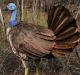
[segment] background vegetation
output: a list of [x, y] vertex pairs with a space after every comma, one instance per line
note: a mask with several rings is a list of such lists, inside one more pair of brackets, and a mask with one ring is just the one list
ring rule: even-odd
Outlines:
[[[24, 20], [30, 23], [33, 23], [39, 25], [47, 26], [47, 20], [48, 10], [51, 5], [62, 5], [69, 9], [74, 18], [77, 20], [77, 24], [79, 28], [80, 24], [80, 0], [24, 0]], [[65, 58], [58, 57], [60, 58], [52, 59], [52, 60], [49, 64], [48, 62], [49, 60], [45, 58], [42, 58], [40, 64], [41, 74], [44, 75], [54, 75], [52, 74], [57, 75], [80, 75], [80, 64], [79, 60], [76, 55], [75, 50], [77, 50], [80, 56], [80, 45], [78, 45], [74, 50], [72, 54], [71, 52], [71, 56], [70, 59], [68, 63], [66, 62], [68, 58], [68, 56], [63, 57]], [[6, 37], [2, 30], [1, 26], [1, 22], [0, 24], [0, 75], [23, 75], [24, 71], [23, 73], [23, 68], [20, 60], [17, 59], [19, 58], [15, 56], [12, 52], [9, 44], [7, 40], [6, 41]], [[3, 9], [9, 2], [13, 2], [17, 4], [18, 8], [18, 16], [17, 18], [19, 22], [20, 20], [20, 9], [19, 11], [20, 5], [20, 0], [0, 0], [0, 8], [2, 8], [2, 11]], [[10, 17], [11, 12], [10, 14], [10, 12], [5, 12], [3, 10], [3, 12], [4, 20], [6, 29], [8, 25], [8, 21]], [[29, 65], [31, 69], [31, 71], [30, 75], [33, 75], [33, 73], [35, 70], [35, 64], [33, 60], [30, 60]], [[65, 65], [69, 64], [68, 65], [68, 66]]]

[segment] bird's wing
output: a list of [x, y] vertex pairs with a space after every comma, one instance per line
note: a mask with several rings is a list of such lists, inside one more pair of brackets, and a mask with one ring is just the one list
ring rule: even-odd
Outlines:
[[41, 26], [37, 26], [37, 29], [35, 33], [36, 33], [36, 36], [42, 39], [48, 40], [51, 41], [49, 40], [54, 40], [56, 37], [53, 32], [53, 31], [45, 27]]
[[55, 44], [53, 49], [52, 54], [56, 55], [60, 55], [61, 52], [61, 55], [64, 55], [64, 51], [66, 53], [70, 52], [68, 53], [72, 52], [72, 50], [78, 43], [80, 38], [79, 34], [80, 34], [80, 32], [78, 32], [77, 27], [78, 29], [76, 22], [76, 21], [72, 16], [68, 9], [63, 6], [57, 5], [59, 6], [55, 6], [51, 7], [48, 13], [48, 28], [52, 30], [53, 31], [55, 36], [56, 36], [56, 40], [55, 38], [54, 40], [56, 44]]
[[[35, 25], [34, 29], [32, 25], [32, 29], [29, 29], [27, 26], [26, 28], [23, 24], [23, 27], [20, 27], [16, 29], [18, 31], [14, 32], [13, 33], [13, 37], [12, 35], [13, 40], [12, 40], [14, 45], [17, 50], [18, 48], [18, 51], [22, 50], [20, 51], [27, 53], [31, 55], [33, 55], [37, 57], [41, 57], [46, 55], [49, 54], [50, 54], [50, 52], [53, 47], [54, 43], [49, 41], [50, 40], [54, 40], [53, 37], [54, 35], [52, 31], [46, 28], [42, 28], [44, 29], [40, 28], [43, 30], [38, 30], [38, 29]], [[15, 31], [15, 29], [12, 30]]]

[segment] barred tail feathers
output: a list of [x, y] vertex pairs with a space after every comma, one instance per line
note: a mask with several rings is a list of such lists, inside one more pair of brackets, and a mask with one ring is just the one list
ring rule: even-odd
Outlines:
[[59, 6], [55, 6], [51, 7], [48, 13], [48, 28], [52, 30], [56, 37], [56, 39], [54, 40], [56, 44], [55, 44], [53, 49], [52, 52], [53, 55], [59, 55], [57, 56], [61, 55], [62, 56], [73, 51], [71, 50], [76, 46], [77, 42], [77, 41], [79, 38], [79, 33], [75, 30], [77, 29], [76, 20], [73, 18], [68, 9], [63, 6], [57, 5]]

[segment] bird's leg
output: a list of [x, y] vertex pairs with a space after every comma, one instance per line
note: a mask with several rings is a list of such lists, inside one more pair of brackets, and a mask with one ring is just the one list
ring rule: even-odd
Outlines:
[[[21, 53], [19, 53], [20, 60], [22, 61], [22, 64], [25, 70], [24, 73], [24, 75], [28, 75], [29, 71], [28, 73], [29, 69], [28, 68], [28, 59], [25, 54]], [[27, 60], [23, 60], [26, 59], [27, 59]]]
[[27, 61], [25, 61], [22, 59], [21, 59], [23, 66], [25, 70], [24, 75], [28, 75], [29, 72], [27, 71], [29, 71], [28, 66], [29, 65], [25, 62]]
[[36, 74], [34, 75], [40, 75], [40, 71], [39, 67], [40, 63], [40, 60], [37, 60], [36, 63]]

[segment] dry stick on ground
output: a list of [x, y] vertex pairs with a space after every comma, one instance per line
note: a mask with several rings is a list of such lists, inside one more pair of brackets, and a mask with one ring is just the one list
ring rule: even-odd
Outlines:
[[1, 24], [1, 26], [4, 33], [6, 33], [6, 30], [3, 17], [2, 12], [0, 7], [0, 17], [2, 26]]

